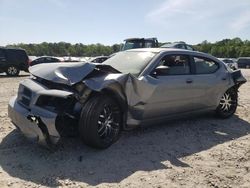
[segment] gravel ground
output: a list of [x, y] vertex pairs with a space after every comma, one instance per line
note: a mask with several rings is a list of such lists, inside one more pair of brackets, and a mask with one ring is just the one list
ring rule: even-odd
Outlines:
[[242, 70], [244, 75], [248, 79], [248, 83], [240, 88], [239, 101], [240, 105], [235, 116], [226, 120], [221, 120], [217, 119], [212, 115], [208, 115], [200, 117], [167, 122], [163, 125], [156, 125], [148, 128], [140, 129], [129, 132], [124, 132], [120, 140], [108, 149], [100, 151], [88, 147], [84, 145], [76, 138], [69, 138], [64, 140], [62, 145], [56, 151], [51, 152], [37, 145], [26, 140], [20, 132], [16, 131], [7, 116], [7, 105], [10, 98], [16, 94], [19, 82], [29, 76], [24, 74], [17, 78], [8, 78], [4, 76], [0, 76], [0, 159], [0, 187], [56, 187], [54, 186], [83, 187], [93, 186], [102, 187], [206, 187], [250, 187], [250, 74], [250, 70]]

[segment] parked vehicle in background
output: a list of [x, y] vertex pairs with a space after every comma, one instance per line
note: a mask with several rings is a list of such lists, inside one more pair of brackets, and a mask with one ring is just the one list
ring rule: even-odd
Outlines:
[[108, 59], [110, 57], [108, 56], [98, 56], [93, 58], [92, 59], [91, 57], [90, 62], [95, 63], [102, 63]]
[[233, 70], [237, 70], [238, 69], [238, 65], [237, 62], [232, 59], [228, 58], [217, 58], [222, 61], [226, 64]]
[[34, 60], [30, 63], [30, 66], [32, 66], [43, 63], [50, 63], [55, 62], [59, 62], [63, 61], [58, 58], [49, 56], [43, 56], [41, 57], [40, 57]]
[[206, 113], [213, 110], [219, 118], [229, 118], [235, 113], [238, 103], [238, 88], [247, 81], [242, 75], [240, 70], [234, 71], [230, 69], [222, 62], [210, 55], [198, 52], [179, 49], [149, 48], [143, 49], [136, 49], [120, 52], [110, 58], [103, 63], [97, 64], [85, 62], [79, 63], [42, 64], [30, 68], [30, 72], [33, 76], [21, 82], [16, 96], [10, 100], [8, 110], [9, 116], [14, 125], [27, 136], [47, 145], [56, 144], [62, 136], [72, 135], [73, 132], [80, 137], [86, 144], [98, 148], [106, 148], [119, 139], [122, 130], [128, 130], [148, 124], [154, 124], [165, 121], [171, 118], [182, 117], [193, 114]]
[[192, 46], [187, 44], [184, 42], [175, 42], [173, 43], [165, 44], [160, 47], [163, 48], [176, 48], [190, 50], [195, 51], [193, 47]]
[[250, 68], [250, 57], [241, 57], [237, 59], [237, 63], [239, 68]]
[[79, 57], [73, 57], [69, 56], [67, 57], [63, 57], [63, 60], [61, 61], [66, 62], [80, 62], [81, 61]]
[[129, 38], [124, 40], [125, 42], [121, 47], [121, 51], [130, 50], [128, 49], [144, 48], [154, 48], [159, 46], [157, 38]]
[[22, 70], [28, 72], [28, 69], [30, 61], [28, 56], [24, 49], [20, 49], [4, 48], [0, 48], [0, 72], [4, 72], [9, 76], [18, 76], [21, 69]]

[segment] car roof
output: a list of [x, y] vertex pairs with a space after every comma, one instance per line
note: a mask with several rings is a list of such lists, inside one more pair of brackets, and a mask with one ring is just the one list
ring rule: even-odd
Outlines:
[[183, 52], [187, 54], [192, 55], [200, 56], [210, 58], [216, 60], [217, 58], [209, 54], [201, 52], [184, 49], [176, 48], [138, 48], [134, 49], [126, 50], [125, 53], [126, 51], [129, 52], [148, 52], [159, 53], [170, 52], [174, 53]]
[[107, 58], [109, 56], [95, 56], [97, 57], [93, 57], [93, 59], [100, 58]]
[[245, 59], [249, 60], [250, 58], [250, 57], [240, 57], [237, 59]]
[[52, 58], [59, 59], [57, 57], [51, 56], [41, 56], [37, 58]]
[[147, 52], [159, 53], [162, 52], [190, 52], [199, 54], [203, 54], [203, 55], [206, 53], [194, 51], [185, 49], [175, 48], [138, 48], [134, 49], [126, 50], [128, 51]]
[[1, 50], [13, 50], [26, 51], [24, 49], [20, 48], [16, 48], [12, 47], [14, 48], [10, 47], [0, 47]]
[[128, 38], [123, 41], [127, 41], [140, 40], [157, 40], [157, 38], [155, 37], [151, 37], [153, 38]]

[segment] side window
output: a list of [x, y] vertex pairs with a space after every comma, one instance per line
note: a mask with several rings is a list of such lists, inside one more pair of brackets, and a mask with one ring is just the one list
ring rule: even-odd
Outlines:
[[185, 75], [190, 74], [190, 67], [189, 56], [183, 55], [166, 55], [166, 56], [162, 58], [158, 66], [155, 70], [155, 74], [158, 75], [164, 75]]
[[59, 62], [59, 60], [55, 58], [51, 58], [51, 62]]
[[5, 56], [2, 50], [0, 50], [0, 59], [4, 59], [5, 57]]
[[179, 44], [175, 47], [182, 49], [186, 49], [184, 44]]
[[45, 60], [45, 58], [39, 58], [38, 61], [39, 63], [43, 63]]
[[215, 72], [217, 72], [215, 71], [219, 69], [219, 67], [218, 63], [217, 63], [210, 59], [201, 57], [194, 57], [194, 61], [197, 75], [198, 74], [210, 74]]
[[146, 41], [145, 44], [145, 48], [149, 48], [153, 47], [153, 43], [150, 41]]
[[193, 51], [194, 50], [191, 46], [187, 45], [186, 44], [187, 49]]

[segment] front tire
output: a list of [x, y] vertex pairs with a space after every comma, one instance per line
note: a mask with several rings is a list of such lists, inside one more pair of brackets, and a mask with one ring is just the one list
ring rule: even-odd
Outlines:
[[237, 108], [238, 104], [238, 94], [236, 89], [232, 88], [228, 90], [223, 94], [223, 95], [220, 101], [219, 105], [216, 110], [216, 112], [217, 116], [224, 119], [227, 118], [231, 117], [235, 112]]
[[7, 75], [10, 76], [18, 76], [20, 71], [16, 66], [10, 65], [12, 66], [7, 67], [6, 72]]
[[85, 104], [81, 112], [79, 123], [79, 131], [81, 139], [88, 145], [96, 148], [103, 149], [108, 147], [118, 140], [121, 131], [122, 117], [121, 111], [118, 104], [114, 100], [109, 97], [105, 95], [98, 95], [89, 99]]

